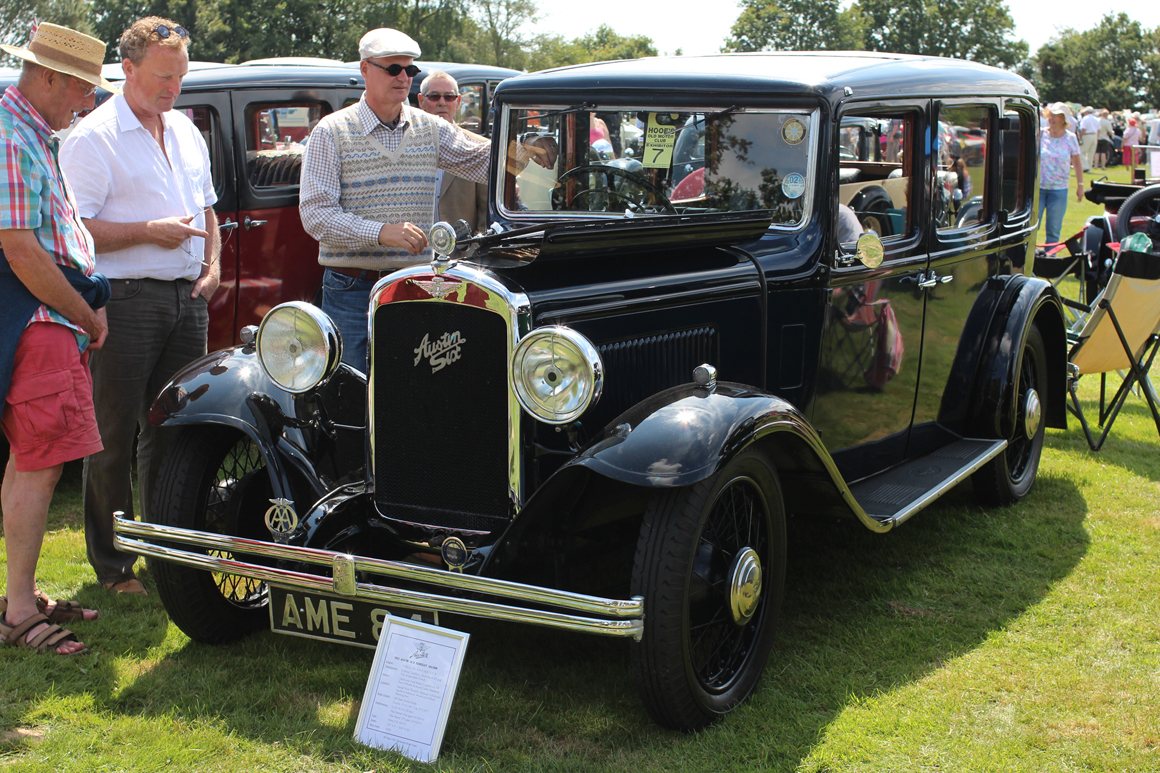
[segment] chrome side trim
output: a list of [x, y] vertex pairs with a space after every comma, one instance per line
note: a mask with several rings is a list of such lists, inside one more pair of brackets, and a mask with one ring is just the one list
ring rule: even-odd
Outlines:
[[[117, 548], [203, 570], [242, 576], [283, 587], [373, 601], [419, 610], [438, 611], [639, 640], [643, 632], [643, 598], [609, 599], [502, 580], [442, 571], [437, 569], [310, 548], [296, 547], [115, 518]], [[190, 552], [129, 537], [157, 540], [205, 549], [262, 556], [335, 568], [375, 574], [449, 589], [482, 593], [521, 603], [509, 604], [382, 586], [369, 583], [344, 581], [341, 575], [330, 577], [253, 564], [217, 556]], [[551, 606], [565, 611], [540, 610], [529, 605]]]

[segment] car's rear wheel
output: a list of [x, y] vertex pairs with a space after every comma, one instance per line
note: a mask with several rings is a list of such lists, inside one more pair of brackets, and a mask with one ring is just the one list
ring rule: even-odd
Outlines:
[[765, 456], [751, 449], [730, 461], [716, 475], [692, 486], [660, 492], [649, 502], [639, 538], [633, 573], [632, 592], [646, 600], [643, 640], [633, 645], [633, 668], [643, 701], [652, 718], [661, 725], [683, 731], [697, 730], [735, 707], [753, 691], [763, 671], [772, 642], [783, 593], [785, 569], [785, 528], [783, 503], [776, 472]]
[[[151, 516], [159, 524], [212, 533], [269, 540], [263, 519], [271, 494], [265, 464], [254, 443], [239, 432], [227, 428], [198, 426], [180, 429], [160, 470]], [[233, 575], [208, 572], [153, 558], [149, 563], [160, 597], [174, 623], [193, 640], [208, 643], [221, 643], [234, 640], [268, 625], [268, 591], [264, 583]], [[210, 556], [234, 558], [224, 551], [206, 550]]]
[[1010, 505], [1028, 493], [1035, 480], [1044, 440], [1044, 422], [1047, 381], [1047, 366], [1046, 347], [1038, 328], [1033, 325], [1029, 330], [1021, 353], [1015, 392], [1017, 414], [1014, 432], [1005, 450], [989, 462], [972, 476], [977, 496], [982, 503], [989, 506]]

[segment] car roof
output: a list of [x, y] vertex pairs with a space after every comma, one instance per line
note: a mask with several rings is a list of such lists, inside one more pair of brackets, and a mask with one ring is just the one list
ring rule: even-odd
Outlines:
[[[196, 67], [192, 65], [182, 84], [183, 90], [199, 90], [225, 87], [244, 88], [258, 88], [296, 86], [352, 86], [365, 87], [364, 79], [359, 71], [359, 62], [342, 62], [305, 57], [288, 57], [258, 60], [237, 65], [201, 63]], [[426, 74], [435, 70], [445, 70], [458, 80], [472, 79], [500, 80], [520, 74], [517, 70], [483, 65], [420, 61], [421, 73], [415, 77], [412, 86], [413, 93]]]
[[510, 100], [557, 90], [570, 93], [571, 98], [586, 93], [599, 103], [625, 94], [646, 102], [648, 97], [670, 100], [679, 95], [704, 101], [704, 94], [718, 94], [731, 103], [741, 96], [767, 100], [772, 91], [784, 96], [819, 97], [834, 101], [846, 98], [992, 94], [1038, 98], [1031, 83], [1008, 71], [968, 61], [945, 58], [863, 52], [764, 52], [699, 56], [658, 57], [571, 66], [513, 77], [497, 88], [497, 98]]

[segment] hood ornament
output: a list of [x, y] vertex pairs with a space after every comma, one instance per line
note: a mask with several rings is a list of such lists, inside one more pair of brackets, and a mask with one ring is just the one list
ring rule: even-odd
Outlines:
[[421, 288], [434, 298], [439, 299], [443, 299], [455, 291], [462, 283], [461, 281], [453, 278], [445, 278], [437, 274], [431, 280], [412, 278], [411, 283]]

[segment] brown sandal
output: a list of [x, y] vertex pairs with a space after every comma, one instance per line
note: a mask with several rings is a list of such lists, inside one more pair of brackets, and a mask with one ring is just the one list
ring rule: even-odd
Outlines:
[[[78, 621], [86, 621], [84, 614], [85, 608], [77, 601], [62, 601], [58, 600], [51, 614], [47, 612], [49, 601], [48, 596], [38, 589], [34, 593], [36, 600], [36, 605], [39, 613], [46, 616], [50, 623], [57, 624]], [[5, 596], [0, 596], [0, 616], [7, 612], [7, 600]], [[98, 619], [99, 613], [92, 620]]]
[[[85, 654], [90, 650], [86, 647], [76, 652], [58, 653], [55, 648], [70, 641], [81, 643], [74, 633], [55, 624], [51, 624], [44, 614], [34, 614], [17, 625], [10, 625], [4, 615], [0, 615], [0, 633], [3, 637], [3, 643], [18, 648], [33, 649], [42, 654], [50, 651], [55, 654], [67, 656]], [[41, 624], [45, 624], [45, 628], [29, 640], [29, 631]]]

